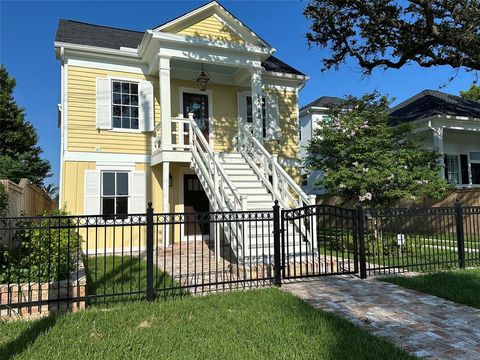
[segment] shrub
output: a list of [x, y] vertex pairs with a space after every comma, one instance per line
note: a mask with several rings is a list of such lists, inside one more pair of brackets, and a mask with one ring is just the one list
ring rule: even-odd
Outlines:
[[11, 249], [3, 246], [0, 250], [0, 283], [25, 282], [41, 282], [61, 280], [66, 279], [76, 268], [79, 258], [82, 240], [80, 236], [71, 226], [71, 220], [65, 210], [55, 210], [52, 215], [31, 219], [20, 220], [18, 224], [21, 229], [13, 236]]
[[[403, 254], [414, 254], [421, 245], [423, 243], [415, 241], [415, 237], [410, 236], [406, 236], [404, 245], [400, 246], [397, 241], [397, 234], [391, 234], [379, 232], [376, 237], [373, 233], [365, 233], [365, 252], [367, 256], [395, 256]], [[320, 230], [319, 235], [319, 245], [325, 244], [327, 250], [337, 251], [341, 253], [353, 253], [355, 249], [353, 234], [352, 232], [337, 230], [337, 232], [331, 232]]]

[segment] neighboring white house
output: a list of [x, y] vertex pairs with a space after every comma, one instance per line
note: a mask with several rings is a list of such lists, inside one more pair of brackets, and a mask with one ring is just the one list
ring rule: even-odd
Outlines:
[[[392, 127], [407, 122], [415, 124], [415, 131], [422, 139], [424, 148], [435, 149], [440, 154], [439, 161], [441, 165], [441, 175], [458, 188], [467, 188], [480, 187], [480, 102], [466, 99], [453, 95], [433, 90], [425, 90], [390, 109]], [[328, 105], [337, 105], [342, 103], [342, 99], [331, 97], [322, 97], [300, 109], [300, 153], [303, 160], [307, 154], [305, 148], [312, 136], [314, 130], [318, 123], [325, 120], [327, 116]], [[310, 173], [302, 170], [303, 188], [306, 193], [319, 194], [326, 192], [315, 185], [321, 175], [321, 170]]]
[[[303, 161], [307, 154], [306, 148], [315, 130], [320, 123], [329, 119], [328, 109], [333, 106], [340, 106], [345, 100], [337, 97], [323, 96], [302, 107], [299, 111], [300, 126], [299, 133], [300, 157]], [[308, 171], [302, 168], [302, 187], [305, 192], [309, 194], [320, 194], [325, 192], [316, 186], [316, 182], [321, 175], [321, 171], [308, 172]]]
[[408, 122], [415, 124], [417, 132], [423, 135], [425, 147], [437, 150], [440, 155], [439, 160], [442, 166], [441, 175], [458, 188], [465, 188], [480, 187], [480, 102], [466, 99], [453, 95], [433, 90], [425, 90], [390, 109], [392, 125]]

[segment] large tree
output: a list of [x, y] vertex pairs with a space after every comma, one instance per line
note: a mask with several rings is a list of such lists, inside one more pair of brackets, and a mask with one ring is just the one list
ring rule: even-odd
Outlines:
[[15, 79], [11, 78], [3, 65], [0, 68], [0, 130], [1, 134], [0, 139], [0, 178], [6, 178], [11, 180], [17, 182], [22, 178], [27, 178], [37, 185], [42, 186], [44, 179], [50, 175], [50, 163], [40, 157], [42, 151], [38, 144], [38, 137], [35, 128], [25, 118], [25, 110], [17, 105], [13, 95], [13, 91], [16, 85]]
[[473, 100], [480, 101], [480, 86], [478, 85], [472, 84], [469, 90], [464, 91], [460, 91], [460, 94], [462, 98]]
[[469, 70], [480, 70], [480, 0], [411, 0], [407, 1], [393, 0], [311, 0], [303, 13], [309, 21], [310, 30], [307, 34], [307, 39], [310, 45], [317, 45], [330, 50], [330, 55], [323, 58], [323, 69], [337, 68], [350, 57], [356, 60], [366, 75], [376, 68], [399, 68], [408, 63], [413, 62], [425, 67], [448, 65], [454, 68], [464, 67]]
[[389, 100], [376, 92], [359, 98], [349, 97], [346, 103], [342, 104], [343, 109], [335, 108], [330, 110], [331, 121], [320, 123], [307, 147], [308, 155], [305, 163], [310, 170], [322, 170], [323, 174], [319, 184], [328, 190], [331, 195], [340, 195], [346, 202], [359, 201], [368, 206], [391, 206], [401, 199], [407, 199], [416, 203], [428, 198], [442, 198], [449, 187], [448, 183], [440, 175], [440, 167], [437, 153], [420, 147], [419, 142], [412, 131], [413, 127], [409, 124], [394, 127], [390, 126], [388, 110]]

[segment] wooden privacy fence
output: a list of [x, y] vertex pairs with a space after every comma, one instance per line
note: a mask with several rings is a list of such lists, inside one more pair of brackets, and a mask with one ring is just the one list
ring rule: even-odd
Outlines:
[[37, 186], [25, 178], [22, 178], [18, 184], [15, 183], [9, 180], [0, 180], [0, 182], [3, 186], [8, 196], [9, 203], [7, 216], [12, 217], [24, 215], [25, 216], [36, 216], [54, 210], [57, 206], [56, 202], [41, 188]]

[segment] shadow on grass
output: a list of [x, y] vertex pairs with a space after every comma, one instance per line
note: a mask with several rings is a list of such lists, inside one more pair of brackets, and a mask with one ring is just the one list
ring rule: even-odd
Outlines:
[[32, 345], [41, 334], [48, 331], [53, 328], [58, 320], [62, 316], [61, 312], [57, 314], [42, 318], [31, 322], [19, 320], [18, 322], [18, 326], [22, 326], [27, 325], [25, 329], [20, 332], [20, 334], [10, 341], [0, 347], [0, 359], [11, 359], [25, 351], [28, 347]]
[[[147, 284], [147, 261], [138, 257], [132, 258], [119, 256], [90, 257], [85, 260], [85, 266], [87, 281], [87, 294], [98, 296], [89, 300], [89, 305], [111, 304], [120, 302], [136, 300], [143, 300], [146, 298]], [[168, 274], [154, 267], [154, 290], [170, 296], [185, 295], [188, 293], [179, 289], [180, 285]]]

